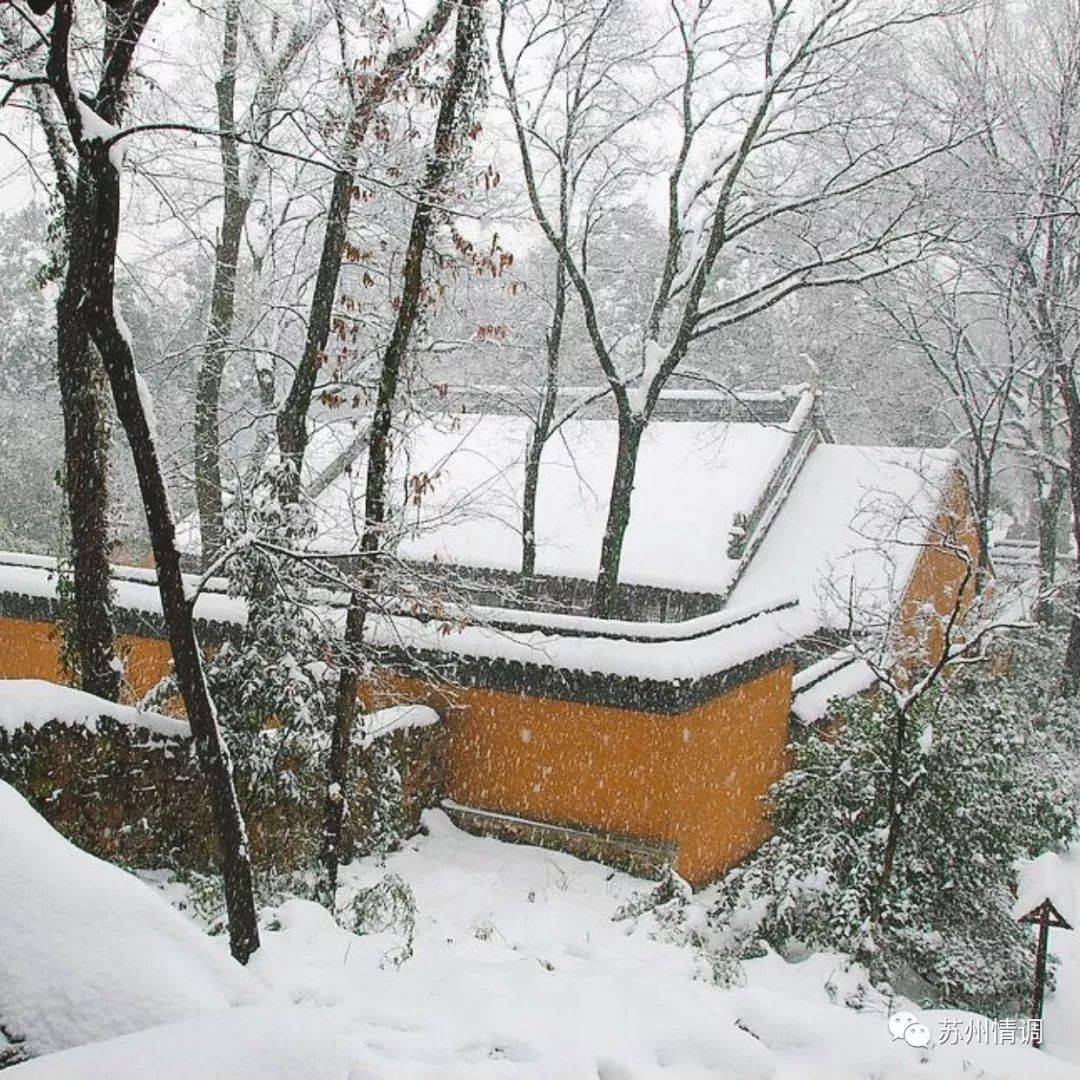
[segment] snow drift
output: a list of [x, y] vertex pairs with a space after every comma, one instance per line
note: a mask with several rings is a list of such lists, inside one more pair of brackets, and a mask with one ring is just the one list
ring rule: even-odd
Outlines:
[[223, 1078], [230, 1080], [347, 1080], [348, 1065], [339, 1039], [325, 1028], [322, 1012], [292, 1007], [276, 1006], [239, 1009], [222, 1015], [201, 1016], [71, 1049], [23, 1064], [9, 1074], [13, 1080], [89, 1080], [96, 1077], [111, 1080], [188, 1080], [192, 1077]]
[[32, 1057], [174, 1021], [266, 1000], [266, 993], [212, 941], [146, 885], [129, 874], [76, 848], [48, 825], [14, 789], [0, 781], [0, 1022], [9, 1035], [23, 1039], [23, 1052]]

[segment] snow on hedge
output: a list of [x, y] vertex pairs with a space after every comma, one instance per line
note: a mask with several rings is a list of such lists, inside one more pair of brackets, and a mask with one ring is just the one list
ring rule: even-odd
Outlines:
[[145, 729], [156, 734], [174, 737], [189, 737], [190, 731], [187, 722], [128, 706], [119, 705], [79, 690], [36, 679], [2, 679], [0, 683], [0, 730], [13, 732], [27, 725], [37, 730], [50, 721], [96, 730], [100, 718], [109, 718], [129, 727]]
[[349, 1072], [340, 1041], [326, 1029], [324, 1014], [315, 1010], [280, 1006], [239, 1008], [229, 1013], [201, 1016], [93, 1043], [27, 1062], [9, 1073], [13, 1080], [174, 1080], [309, 1080], [347, 1080]]
[[428, 706], [416, 704], [403, 704], [378, 710], [364, 715], [362, 719], [362, 732], [359, 744], [365, 749], [370, 747], [377, 740], [388, 736], [397, 731], [425, 727], [438, 723], [441, 718], [436, 710]]
[[177, 1020], [267, 1000], [265, 992], [213, 942], [146, 885], [129, 874], [76, 848], [50, 827], [12, 787], [0, 781], [0, 1022], [9, 1034], [25, 1037], [24, 1052], [35, 1056]]

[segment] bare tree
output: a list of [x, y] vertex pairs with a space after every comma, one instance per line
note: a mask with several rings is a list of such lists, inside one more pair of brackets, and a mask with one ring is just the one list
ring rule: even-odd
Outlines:
[[324, 361], [345, 247], [347, 229], [354, 195], [359, 152], [377, 110], [387, 100], [412, 67], [438, 37], [456, 6], [453, 0], [439, 0], [419, 27], [391, 42], [387, 56], [376, 73], [358, 76], [346, 70], [345, 75], [350, 96], [350, 110], [338, 156], [316, 279], [313, 289], [304, 348], [287, 394], [275, 421], [280, 456], [287, 469], [281, 494], [285, 502], [295, 502], [299, 498], [302, 465], [308, 441], [308, 417], [319, 371]]
[[322, 855], [324, 875], [321, 884], [323, 902], [333, 908], [336, 891], [340, 846], [349, 781], [349, 760], [358, 705], [359, 673], [369, 601], [380, 590], [381, 558], [388, 518], [387, 500], [391, 457], [391, 429], [402, 369], [424, 304], [424, 261], [443, 206], [446, 187], [462, 151], [462, 145], [474, 118], [477, 98], [483, 86], [485, 45], [481, 0], [462, 0], [457, 10], [453, 64], [442, 95], [431, 151], [413, 215], [402, 273], [402, 284], [393, 331], [382, 357], [377, 397], [368, 440], [363, 530], [360, 543], [361, 567], [357, 584], [352, 590], [345, 628], [345, 656], [339, 677], [328, 767]]
[[[1012, 308], [1024, 346], [1031, 351], [1033, 375], [1026, 390], [1028, 452], [1036, 465], [1040, 504], [1041, 595], [1048, 596], [1054, 572], [1057, 516], [1065, 477], [1073, 510], [1073, 546], [1080, 545], [1080, 396], [1075, 369], [1080, 348], [1080, 231], [1076, 209], [1080, 188], [1080, 16], [1071, 4], [1026, 4], [1021, 14], [995, 8], [982, 19], [967, 22], [953, 52], [958, 82], [985, 119], [984, 132], [969, 152], [970, 190], [975, 197], [985, 235], [969, 260], [987, 287]], [[1062, 686], [1069, 693], [1080, 691], [1080, 593], [1073, 599], [1071, 626]]]
[[[224, 7], [221, 70], [215, 86], [222, 174], [222, 214], [216, 242], [207, 339], [198, 374], [195, 405], [195, 484], [203, 557], [209, 564], [219, 555], [223, 522], [223, 485], [221, 463], [220, 400], [223, 375], [233, 350], [232, 340], [241, 242], [249, 213], [267, 166], [267, 154], [261, 149], [277, 117], [277, 109], [292, 68], [330, 19], [329, 7], [318, 7], [311, 17], [296, 20], [279, 47], [268, 53], [259, 47], [254, 33], [247, 34], [259, 74], [244, 120], [238, 120], [236, 98], [240, 59], [241, 24], [245, 14], [241, 0], [228, 0]], [[245, 162], [238, 136], [243, 136], [249, 147]]]
[[1009, 449], [1011, 424], [1020, 419], [1015, 387], [1029, 378], [1025, 355], [1012, 348], [1013, 338], [1003, 327], [1009, 311], [1000, 311], [994, 297], [981, 292], [977, 276], [965, 274], [962, 265], [944, 256], [902, 272], [871, 293], [875, 308], [884, 315], [888, 343], [913, 351], [929, 366], [948, 395], [945, 407], [957, 426], [956, 441], [964, 448], [971, 484], [973, 509], [979, 532], [979, 549], [973, 585], [979, 590], [992, 570], [990, 546], [992, 504], [1001, 452]]
[[[601, 151], [635, 124], [674, 117], [678, 134], [666, 165], [667, 241], [662, 263], [655, 268], [653, 298], [631, 330], [606, 318], [588, 264], [588, 228], [575, 228], [569, 242], [560, 235], [541, 163], [553, 153], [537, 103], [522, 79], [559, 16], [553, 7], [534, 17], [526, 4], [503, 0], [497, 52], [528, 194], [540, 230], [560, 257], [579, 298], [592, 348], [614, 398], [618, 419], [618, 448], [595, 593], [596, 612], [609, 615], [617, 610], [619, 570], [641, 440], [663, 389], [697, 341], [770, 309], [798, 290], [864, 282], [916, 257], [932, 231], [915, 217], [922, 203], [917, 192], [890, 183], [958, 142], [955, 128], [915, 137], [897, 122], [896, 108], [858, 77], [875, 61], [882, 77], [880, 50], [894, 31], [935, 18], [939, 10], [903, 3], [890, 7], [835, 0], [807, 13], [792, 2], [764, 5], [760, 18], [748, 20], [708, 0], [670, 6], [669, 37], [675, 41], [674, 56], [650, 65], [660, 85], [651, 97], [663, 106], [659, 113], [649, 101], [610, 120], [605, 131], [588, 130], [572, 151], [579, 160], [602, 161]], [[637, 68], [638, 51], [630, 50], [620, 59], [590, 50], [618, 5], [612, 0], [590, 7], [588, 29], [584, 29], [582, 95], [609, 93], [614, 85], [640, 103], [644, 93], [620, 82], [629, 64]], [[528, 26], [523, 45], [514, 45], [518, 17]]]
[[138, 0], [109, 9], [105, 57], [97, 91], [85, 101], [73, 89], [69, 59], [75, 12], [73, 0], [56, 0], [48, 53], [47, 80], [60, 106], [79, 160], [62, 302], [78, 313], [86, 332], [99, 353], [111, 387], [114, 403], [132, 453], [157, 567], [158, 586], [175, 668], [200, 763], [208, 781], [224, 881], [232, 954], [244, 963], [259, 946], [248, 841], [233, 781], [231, 760], [220, 734], [214, 705], [207, 688], [193, 614], [193, 601], [186, 596], [173, 517], [155, 438], [152, 403], [136, 367], [131, 338], [115, 306], [115, 266], [120, 224], [120, 177], [116, 152], [124, 133], [117, 127], [126, 86], [139, 42], [158, 0]]

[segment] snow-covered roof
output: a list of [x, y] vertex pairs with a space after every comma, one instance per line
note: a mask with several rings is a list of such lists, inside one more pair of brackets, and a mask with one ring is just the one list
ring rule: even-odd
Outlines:
[[803, 603], [816, 611], [824, 625], [847, 626], [846, 602], [850, 592], [859, 610], [887, 610], [901, 599], [942, 507], [947, 487], [953, 479], [960, 460], [952, 450], [849, 446], [822, 444], [814, 448], [760, 546], [729, 597], [734, 604], [762, 603], [777, 595], [798, 595]]
[[[730, 422], [656, 421], [647, 428], [641, 448], [620, 577], [622, 583], [718, 593], [729, 587], [739, 564], [726, 555], [735, 515], [751, 513], [790, 446], [795, 434], [781, 426]], [[407, 531], [399, 551], [407, 559], [509, 571], [518, 570], [521, 558], [521, 510], [529, 420], [516, 416], [467, 414], [442, 416], [417, 422], [400, 434], [393, 489], [411, 499], [418, 484], [425, 489], [406, 511]], [[611, 418], [574, 419], [568, 421], [545, 447], [541, 465], [536, 525], [537, 573], [593, 580], [597, 571], [616, 453], [617, 425]], [[363, 457], [350, 473], [338, 477], [316, 500], [320, 546], [337, 551], [355, 548], [363, 508]], [[316, 476], [352, 442], [355, 431], [350, 423], [328, 424], [315, 435], [309, 453], [311, 473]]]
[[1012, 911], [1013, 917], [1019, 919], [1041, 906], [1044, 901], [1049, 900], [1060, 916], [1075, 930], [1080, 930], [1080, 897], [1075, 886], [1080, 868], [1080, 850], [1074, 850], [1064, 856], [1051, 852], [1045, 852], [1034, 859], [1025, 861], [1019, 868], [1016, 899]]

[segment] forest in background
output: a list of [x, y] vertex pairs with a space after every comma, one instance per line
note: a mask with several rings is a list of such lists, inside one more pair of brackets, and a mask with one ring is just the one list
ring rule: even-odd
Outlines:
[[[1051, 516], [1059, 543], [1066, 543], [1067, 421], [1053, 386], [1039, 312], [1043, 294], [1053, 297], [1056, 334], [1071, 364], [1074, 145], [1053, 165], [1054, 124], [1074, 124], [1069, 14], [1061, 4], [958, 6], [900, 4], [876, 8], [869, 46], [820, 62], [825, 84], [784, 101], [828, 124], [805, 133], [788, 124], [755, 151], [732, 197], [734, 206], [781, 204], [786, 191], [768, 192], [769, 169], [783, 163], [802, 194], [826, 190], [829, 167], [873, 160], [873, 201], [844, 199], [770, 220], [722, 250], [709, 288], [733, 295], [792, 272], [812, 253], [847, 257], [830, 276], [855, 282], [802, 289], [693, 341], [681, 366], [731, 389], [809, 382], [821, 389], [831, 425], [841, 442], [957, 446], [982, 478], [991, 449], [990, 499], [1016, 533], [1036, 540]], [[266, 442], [305, 342], [344, 104], [341, 70], [376, 63], [397, 24], [424, 17], [388, 6], [304, 3], [158, 11], [131, 90], [131, 123], [152, 128], [126, 140], [117, 295], [157, 407], [164, 460], [180, 517], [195, 510], [199, 377], [218, 368], [221, 462], [239, 476]], [[742, 102], [709, 102], [737, 70], [758, 77], [765, 21], [724, 16], [706, 3], [676, 19], [664, 4], [505, 4], [509, 62], [523, 49], [522, 98], [538, 102], [531, 153], [549, 215], [557, 206], [560, 168], [576, 169], [566, 234], [588, 261], [589, 286], [604, 325], [619, 325], [620, 371], [632, 382], [672, 240], [665, 193], [676, 163], [685, 29], [694, 23], [696, 141], [679, 180], [688, 190], [709, 173], [709, 154], [747, 120]], [[578, 294], [537, 224], [524, 181], [505, 80], [491, 55], [489, 86], [452, 199], [457, 215], [440, 223], [429, 260], [433, 285], [410, 357], [410, 385], [544, 385], [556, 309], [561, 384], [604, 384]], [[54, 106], [39, 89], [10, 83], [4, 113], [4, 226], [0, 240], [0, 408], [4, 409], [0, 546], [58, 553], [66, 531], [57, 471], [63, 442], [53, 309], [62, 259], [57, 181], [49, 147], [58, 141], [71, 169], [72, 149]], [[317, 415], [372, 407], [379, 354], [393, 326], [395, 288], [446, 41], [436, 41], [378, 111], [360, 150], [334, 327], [314, 401]], [[113, 425], [111, 543], [127, 558], [144, 558], [148, 546], [127, 454]], [[10, 10], [3, 13], [4, 59], [10, 73], [31, 67], [35, 31]], [[237, 218], [235, 292], [227, 328], [220, 328], [224, 218]], [[576, 111], [544, 85], [584, 74], [599, 79]], [[541, 16], [564, 39], [561, 51], [526, 39], [523, 27]], [[677, 230], [686, 260], [702, 208], [681, 206]], [[220, 137], [222, 76], [231, 79], [232, 155]], [[87, 7], [79, 57], [90, 66], [98, 10]], [[236, 18], [234, 52], [222, 54], [229, 18]], [[853, 26], [867, 15], [848, 4], [838, 6]], [[491, 52], [498, 32], [494, 8], [486, 15]], [[902, 169], [916, 143], [930, 156]], [[594, 35], [591, 54], [571, 51]], [[1055, 167], [1057, 191], [1043, 183]]]

